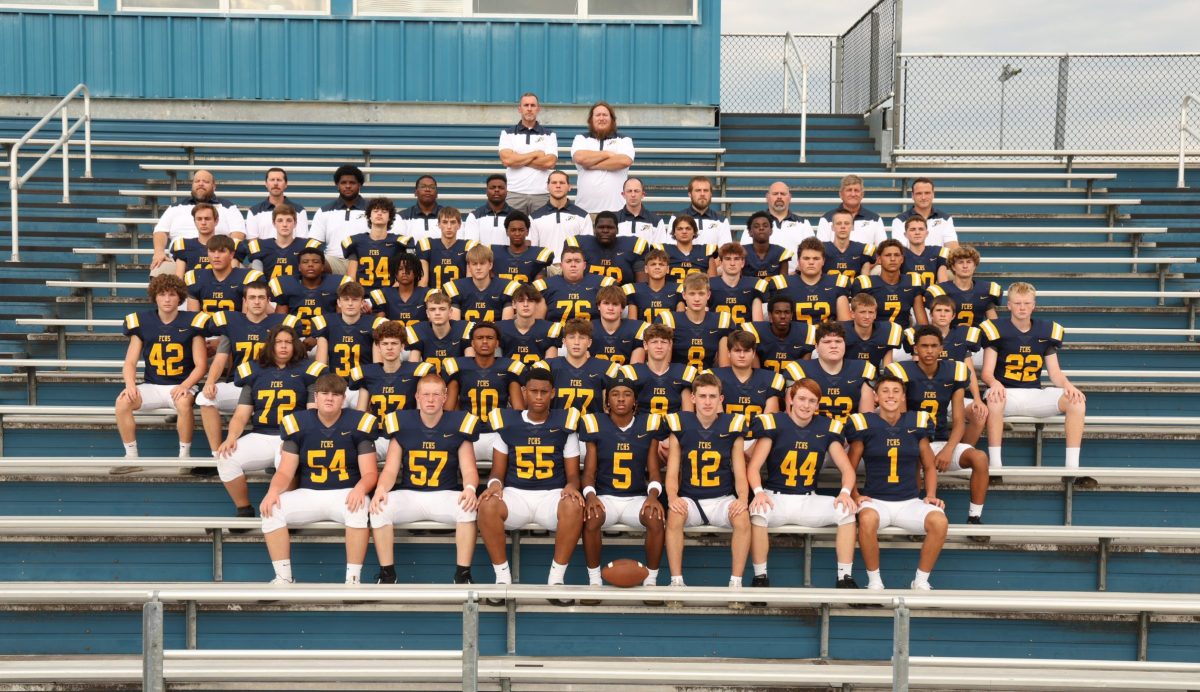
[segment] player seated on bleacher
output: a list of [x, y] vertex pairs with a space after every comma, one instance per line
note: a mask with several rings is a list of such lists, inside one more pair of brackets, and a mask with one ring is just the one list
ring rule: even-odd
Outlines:
[[465, 410], [480, 420], [476, 427], [477, 439], [474, 446], [476, 458], [489, 458], [498, 436], [490, 427], [490, 413], [495, 408], [521, 410], [525, 408], [521, 390], [521, 380], [525, 367], [519, 360], [497, 357], [499, 342], [499, 328], [492, 322], [476, 323], [470, 337], [474, 355], [470, 357], [447, 358], [442, 360], [442, 373], [446, 380], [448, 389], [446, 410]]
[[294, 276], [298, 274], [299, 264], [299, 252], [306, 248], [315, 248], [324, 254], [324, 247], [318, 240], [296, 237], [297, 211], [289, 204], [281, 204], [271, 211], [275, 237], [253, 239], [246, 242], [245, 246], [244, 265], [253, 266], [264, 273], [268, 281], [284, 276]]
[[592, 318], [597, 304], [596, 295], [601, 286], [616, 285], [615, 280], [609, 277], [588, 273], [583, 251], [579, 247], [565, 246], [561, 252], [560, 259], [561, 274], [536, 280], [532, 283], [542, 294], [543, 302], [537, 309], [538, 318], [550, 321], [565, 322], [573, 317]]
[[894, 350], [902, 347], [904, 330], [896, 323], [884, 320], [877, 320], [877, 299], [869, 293], [863, 292], [855, 295], [850, 302], [852, 315], [852, 319], [843, 323], [846, 335], [845, 358], [849, 360], [864, 360], [871, 363], [878, 371], [892, 362]]
[[778, 275], [760, 280], [758, 287], [760, 293], [773, 297], [784, 296], [792, 300], [795, 309], [794, 320], [814, 327], [829, 320], [844, 321], [851, 319], [849, 304], [850, 279], [836, 271], [825, 272], [823, 268], [828, 266], [826, 246], [814, 238], [806, 238], [798, 247], [798, 273], [789, 275]]
[[644, 239], [628, 236], [618, 236], [618, 223], [616, 214], [610, 211], [602, 211], [597, 214], [592, 227], [580, 235], [566, 238], [564, 245], [578, 247], [583, 250], [588, 272], [609, 277], [622, 286], [645, 280], [644, 256], [653, 246]]
[[759, 211], [752, 214], [747, 221], [746, 233], [742, 238], [746, 253], [743, 274], [758, 279], [767, 279], [773, 276], [787, 274], [794, 258], [795, 250], [772, 242], [774, 219], [768, 211]]
[[888, 239], [879, 245], [876, 256], [880, 271], [878, 275], [860, 274], [851, 285], [852, 293], [869, 293], [876, 299], [879, 316], [906, 329], [913, 324], [921, 325], [927, 323], [923, 297], [925, 288], [920, 275], [914, 272], [904, 273], [902, 269], [904, 258], [903, 246], [895, 239]]
[[507, 357], [520, 361], [526, 365], [557, 357], [562, 331], [562, 324], [536, 318], [535, 314], [543, 299], [540, 292], [530, 283], [522, 283], [515, 290], [512, 297], [514, 316], [512, 320], [505, 320], [499, 323], [501, 352]]
[[394, 558], [394, 526], [423, 520], [455, 525], [456, 566], [452, 582], [459, 584], [473, 583], [470, 569], [476, 544], [476, 520], [478, 473], [473, 445], [481, 421], [468, 411], [443, 411], [448, 399], [446, 385], [437, 374], [428, 374], [420, 378], [416, 388], [417, 410], [391, 411], [385, 419], [389, 444], [386, 460], [370, 505], [370, 519], [380, 570], [377, 583], [395, 583], [397, 579]]
[[645, 351], [642, 343], [645, 331], [651, 324], [640, 320], [624, 318], [628, 301], [623, 287], [612, 286], [604, 286], [597, 293], [597, 318], [593, 322], [592, 341], [590, 352], [594, 357], [621, 365], [641, 363], [645, 361]]
[[356, 408], [361, 411], [370, 411], [377, 417], [376, 448], [380, 457], [386, 456], [388, 439], [385, 435], [384, 419], [389, 412], [413, 409], [416, 405], [416, 384], [425, 375], [436, 371], [430, 363], [416, 363], [403, 360], [405, 327], [398, 321], [386, 321], [374, 330], [373, 336], [378, 362], [363, 363], [351, 372], [349, 388], [358, 391]]
[[[986, 396], [988, 408], [987, 432], [989, 465], [995, 470], [1002, 466], [1001, 454], [1005, 415], [1043, 417], [1065, 414], [1065, 465], [1069, 468], [1078, 468], [1086, 408], [1086, 397], [1063, 373], [1058, 360], [1058, 351], [1063, 345], [1064, 330], [1059, 323], [1032, 318], [1036, 302], [1036, 289], [1030, 283], [1014, 282], [1008, 288], [1007, 304], [1010, 318], [984, 321], [980, 326], [984, 340], [984, 360], [982, 377], [988, 388]], [[1040, 374], [1044, 367], [1053, 387], [1042, 388]]]
[[735, 326], [751, 321], [759, 321], [763, 320], [762, 307], [762, 296], [758, 279], [743, 274], [746, 258], [746, 248], [736, 243], [727, 243], [719, 248], [716, 268], [717, 274], [710, 279], [710, 294], [709, 309], [718, 312], [728, 312]]
[[[977, 369], [982, 366], [982, 333], [979, 328], [963, 325], [951, 326], [955, 315], [955, 305], [952, 299], [945, 295], [934, 298], [929, 304], [930, 326], [936, 328], [943, 337], [939, 359], [963, 362], [967, 366], [969, 378], [967, 393], [970, 401], [966, 405], [968, 417], [966, 430], [963, 441], [973, 447], [981, 438], [988, 415], [988, 407], [980, 392]], [[904, 352], [894, 352], [903, 355], [897, 361], [914, 359], [916, 349], [916, 330], [911, 328], [904, 332]]]
[[[851, 281], [860, 274], [870, 274], [875, 261], [876, 247], [873, 243], [856, 242], [850, 238], [854, 227], [854, 214], [843, 207], [830, 212], [831, 238], [822, 242], [824, 250], [824, 273], [831, 275], [840, 275]], [[799, 247], [804, 248], [805, 239]]]
[[679, 293], [679, 285], [669, 271], [669, 257], [665, 251], [657, 247], [648, 251], [643, 258], [647, 277], [645, 282], [621, 286], [627, 297], [628, 309], [628, 318], [654, 323], [659, 315], [666, 312], [674, 312], [681, 300]]
[[178, 237], [170, 244], [169, 253], [174, 262], [174, 273], [181, 278], [191, 270], [209, 267], [207, 242], [214, 236], [217, 220], [217, 211], [214, 205], [201, 201], [192, 207], [191, 213], [198, 236], [192, 238]]
[[[333, 373], [348, 379], [352, 371], [363, 363], [377, 360], [373, 352], [374, 330], [388, 320], [380, 316], [364, 315], [363, 310], [365, 292], [362, 285], [352, 281], [341, 283], [337, 290], [337, 312], [312, 316], [312, 336], [316, 337], [317, 343], [313, 355], [317, 361], [327, 364]], [[358, 391], [346, 394], [347, 406], [356, 407]]]
[[403, 254], [398, 257], [395, 264], [394, 285], [372, 290], [369, 297], [374, 313], [380, 313], [388, 319], [400, 322], [402, 326], [409, 327], [426, 320], [425, 301], [429, 293], [436, 289], [421, 288], [422, 265], [416, 256], [411, 254]]
[[236, 517], [254, 517], [245, 472], [264, 470], [273, 466], [279, 456], [283, 417], [304, 410], [311, 401], [310, 390], [327, 367], [322, 363], [308, 360], [300, 344], [300, 337], [294, 328], [288, 325], [280, 325], [271, 329], [264, 340], [264, 347], [254, 359], [237, 367], [236, 376], [239, 398], [224, 441], [214, 448], [218, 473], [236, 507]]
[[451, 317], [455, 320], [462, 319], [473, 322], [485, 321], [490, 322], [512, 318], [511, 296], [520, 283], [514, 280], [506, 280], [493, 277], [493, 255], [490, 245], [475, 245], [466, 251], [467, 270], [468, 276], [443, 285], [442, 291], [452, 300]]
[[430, 291], [425, 298], [427, 320], [406, 328], [405, 338], [408, 348], [408, 357], [411, 362], [429, 362], [441, 373], [441, 361], [446, 358], [469, 355], [469, 339], [473, 323], [451, 319], [451, 301], [447, 295], [439, 291]]
[[808, 341], [812, 329], [809, 325], [794, 320], [795, 304], [791, 298], [782, 294], [774, 294], [767, 301], [767, 320], [762, 322], [744, 323], [742, 329], [752, 334], [756, 340], [756, 353], [761, 367], [769, 369], [776, 373], [782, 373], [788, 363], [808, 358], [814, 349], [814, 344]]
[[878, 371], [869, 361], [845, 359], [846, 331], [839, 322], [826, 322], [816, 327], [813, 337], [815, 344], [815, 358], [788, 363], [785, 367], [789, 380], [796, 381], [805, 377], [815, 380], [821, 388], [819, 413], [844, 423], [852, 413], [875, 410], [875, 396], [870, 384]]
[[[855, 514], [857, 506], [851, 495], [857, 483], [856, 473], [846, 454], [842, 423], [817, 414], [821, 390], [815, 380], [803, 378], [788, 388], [786, 412], [764, 413], [754, 417], [750, 426], [750, 436], [753, 440], [747, 472], [753, 498], [749, 506], [751, 525], [751, 559], [754, 576], [751, 587], [766, 587], [770, 585], [768, 575], [769, 529], [787, 525], [812, 527], [837, 526], [835, 545], [837, 569], [836, 588], [858, 588], [851, 574], [856, 537]], [[834, 497], [817, 494], [817, 479], [826, 458], [833, 461], [841, 475], [841, 491]], [[761, 480], [764, 466], [766, 470], [766, 481]]]
[[211, 237], [207, 243], [209, 267], [188, 271], [184, 277], [188, 295], [187, 306], [190, 311], [200, 311], [211, 314], [222, 310], [238, 312], [242, 311], [245, 287], [249, 284], [263, 279], [262, 272], [251, 269], [233, 266], [235, 246], [232, 237], [219, 235]]
[[640, 411], [659, 415], [694, 410], [691, 393], [691, 383], [700, 370], [685, 363], [672, 361], [674, 329], [662, 324], [652, 324], [643, 333], [646, 358], [644, 363], [632, 364], [624, 368], [625, 375], [633, 381], [637, 397], [637, 404]]
[[[124, 388], [115, 400], [115, 415], [126, 458], [137, 458], [138, 452], [134, 411], [169, 409], [177, 413], [176, 427], [179, 439], [179, 457], [190, 457], [194, 426], [193, 403], [197, 386], [206, 371], [207, 359], [204, 337], [209, 317], [205, 314], [179, 310], [187, 295], [184, 281], [172, 274], [163, 274], [151, 278], [146, 291], [155, 304], [155, 309], [128, 314], [124, 321], [124, 334], [130, 338], [122, 370]], [[137, 362], [144, 360], [144, 383], [137, 384]]]
[[336, 313], [338, 288], [341, 284], [353, 282], [350, 278], [336, 274], [326, 274], [326, 257], [319, 249], [306, 247], [298, 253], [298, 276], [281, 276], [269, 282], [277, 313], [294, 315], [299, 321], [300, 334], [304, 339], [305, 348], [310, 351], [317, 345], [317, 338], [313, 331], [312, 317]]
[[555, 256], [551, 249], [533, 245], [529, 239], [531, 221], [527, 215], [519, 211], [514, 211], [505, 218], [505, 232], [508, 240], [507, 244], [495, 244], [491, 246], [496, 274], [498, 278], [517, 281], [524, 284], [543, 277], [548, 267], [554, 264]]
[[925, 219], [919, 216], [912, 216], [904, 224], [903, 240], [896, 238], [903, 245], [903, 257], [902, 272], [914, 272], [920, 275], [923, 285], [927, 287], [947, 281], [949, 275], [947, 266], [950, 250], [942, 246], [925, 244], [928, 233]]
[[[345, 526], [346, 565], [345, 584], [358, 584], [369, 541], [368, 505], [378, 477], [377, 457], [374, 444], [375, 417], [370, 414], [344, 408], [346, 381], [335, 374], [325, 373], [318, 378], [314, 386], [316, 408], [300, 411], [284, 417], [280, 463], [260, 507], [264, 539], [276, 574], [271, 584], [288, 584], [294, 582], [291, 565], [289, 529], [319, 521], [333, 521]], [[297, 489], [288, 490], [297, 475], [299, 479]]]
[[[945, 358], [943, 354], [943, 336], [937, 327], [925, 324], [915, 330], [915, 360], [892, 363], [885, 370], [906, 382], [906, 402], [908, 411], [926, 411], [931, 417], [935, 429], [931, 444], [939, 474], [953, 474], [970, 473], [970, 501], [967, 524], [980, 524], [989, 481], [987, 455], [966, 442], [968, 410], [965, 404], [965, 393], [971, 383], [971, 372], [966, 363]], [[979, 418], [972, 414], [971, 419], [976, 422]]]
[[670, 434], [662, 416], [638, 410], [633, 382], [621, 375], [610, 383], [605, 395], [606, 410], [585, 416], [580, 440], [587, 444], [583, 475], [583, 495], [585, 499], [583, 543], [590, 586], [601, 585], [601, 567], [602, 529], [617, 524], [645, 527], [644, 544], [648, 573], [643, 585], [655, 586], [662, 555], [665, 530], [664, 511], [660, 497], [663, 492], [658, 446]]
[[745, 417], [739, 414], [727, 414], [722, 411], [722, 384], [712, 373], [700, 373], [691, 384], [695, 412], [679, 412], [666, 416], [670, 431], [667, 467], [665, 481], [669, 507], [666, 531], [666, 543], [671, 586], [684, 586], [683, 570], [684, 528], [705, 525], [731, 529], [731, 565], [730, 588], [741, 588], [744, 569], [750, 546], [749, 494], [744, 453]]
[[711, 276], [715, 275], [716, 254], [719, 246], [715, 244], [702, 244], [696, 242], [697, 230], [697, 220], [688, 214], [682, 214], [672, 218], [670, 228], [671, 242], [659, 246], [667, 254], [671, 277], [676, 282], [681, 282], [689, 274], [698, 272]]
[[742, 330], [735, 330], [728, 335], [728, 366], [708, 370], [722, 382], [723, 409], [725, 413], [742, 414], [748, 423], [753, 417], [763, 413], [774, 413], [780, 411], [784, 392], [784, 378], [770, 369], [754, 367], [756, 340], [753, 334]]
[[506, 530], [517, 530], [532, 522], [556, 534], [547, 584], [563, 585], [568, 563], [582, 532], [584, 500], [580, 492], [580, 445], [577, 432], [581, 417], [576, 409], [551, 409], [555, 394], [549, 371], [531, 367], [522, 390], [527, 410], [493, 409], [489, 421], [500, 438], [495, 444], [490, 475], [479, 502], [479, 529], [494, 570], [496, 584], [510, 584], [513, 579], [507, 557]]
[[[854, 488], [851, 494], [859, 506], [857, 518], [859, 546], [868, 577], [868, 589], [881, 590], [885, 588], [880, 572], [879, 530], [893, 525], [914, 534], [926, 534], [911, 589], [930, 590], [929, 578], [945, 541], [948, 526], [943, 501], [937, 498], [937, 473], [935, 455], [929, 443], [934, 434], [933, 420], [926, 411], [905, 411], [906, 384], [893, 373], [885, 372], [877, 380], [878, 411], [850, 415], [845, 437], [850, 441], [849, 463], [856, 468], [861, 460], [866, 474], [862, 492]], [[918, 479], [923, 476], [925, 496], [921, 497]]]
[[672, 360], [702, 370], [727, 362], [728, 354], [727, 335], [735, 328], [729, 313], [708, 312], [708, 306], [711, 290], [708, 276], [697, 271], [686, 276], [680, 287], [684, 309], [676, 313], [668, 312], [659, 314], [659, 321], [674, 330], [674, 340]]
[[462, 225], [461, 213], [456, 207], [445, 206], [438, 213], [439, 236], [431, 238], [422, 238], [417, 242], [416, 253], [421, 263], [420, 286], [441, 290], [449, 282], [462, 278], [466, 271], [466, 251], [477, 244], [476, 241], [464, 239], [460, 236]]
[[369, 200], [366, 211], [369, 231], [350, 236], [342, 241], [342, 253], [347, 261], [346, 275], [359, 283], [368, 291], [392, 285], [395, 262], [398, 256], [411, 252], [414, 246], [410, 237], [392, 232], [397, 213], [394, 203], [385, 196]]
[[926, 302], [940, 295], [949, 296], [958, 308], [953, 325], [977, 326], [986, 319], [997, 319], [996, 310], [1001, 298], [1001, 288], [998, 283], [989, 281], [975, 281], [974, 276], [982, 258], [974, 247], [967, 245], [961, 245], [948, 252], [947, 263], [951, 279], [926, 289]]

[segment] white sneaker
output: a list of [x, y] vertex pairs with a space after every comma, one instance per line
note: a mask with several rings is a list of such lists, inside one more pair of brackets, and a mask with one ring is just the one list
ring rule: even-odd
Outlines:
[[[666, 606], [672, 608], [680, 608], [684, 605], [682, 601], [668, 600], [666, 602]], [[685, 584], [670, 583], [667, 587], [672, 588], [681, 589], [686, 588]]]
[[917, 591], [931, 591], [932, 589], [931, 585], [928, 582], [918, 583], [914, 580], [910, 585], [910, 589]]
[[348, 576], [345, 581], [346, 585], [361, 585], [361, 578], [357, 574], [353, 576]]
[[279, 576], [275, 576], [269, 583], [271, 585], [286, 585], [294, 583], [294, 579], [287, 579]]
[[866, 588], [868, 590], [876, 591], [880, 591], [885, 590], [885, 586], [882, 582], [874, 583], [869, 582]]

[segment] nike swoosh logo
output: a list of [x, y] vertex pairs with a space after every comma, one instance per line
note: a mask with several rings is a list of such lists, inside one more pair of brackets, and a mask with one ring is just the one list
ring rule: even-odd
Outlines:
[[454, 437], [454, 434], [443, 434], [443, 438], [449, 438]]
[[346, 436], [352, 434], [349, 432], [342, 432], [340, 433], [342, 436]]

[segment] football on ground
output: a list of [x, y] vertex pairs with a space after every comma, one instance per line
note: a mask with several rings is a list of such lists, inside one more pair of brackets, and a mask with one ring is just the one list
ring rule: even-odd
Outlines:
[[641, 585], [649, 574], [649, 570], [641, 563], [632, 559], [619, 559], [608, 563], [603, 567], [601, 575], [605, 582], [617, 587], [627, 588]]

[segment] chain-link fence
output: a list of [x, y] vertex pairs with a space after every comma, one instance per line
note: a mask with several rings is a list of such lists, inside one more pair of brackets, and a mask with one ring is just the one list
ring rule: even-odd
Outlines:
[[901, 55], [903, 113], [899, 145], [904, 149], [971, 150], [1069, 150], [1174, 151], [1178, 148], [1180, 103], [1186, 94], [1200, 90], [1200, 53], [1182, 54], [1151, 54], [1069, 55], [1065, 54], [959, 55], [942, 56], [918, 54]]
[[[786, 34], [723, 34], [721, 38], [721, 89], [720, 104], [722, 111], [733, 113], [798, 113], [800, 109], [800, 64], [791, 64], [794, 80], [786, 80], [784, 60], [786, 44]], [[808, 65], [808, 113], [833, 113], [833, 51], [836, 37], [813, 35], [793, 36], [792, 40], [800, 56]]]
[[900, 0], [881, 0], [859, 19], [841, 38], [841, 59], [837, 70], [840, 77], [841, 87], [836, 107], [840, 113], [866, 113], [890, 98], [893, 92], [894, 62], [900, 43]]

